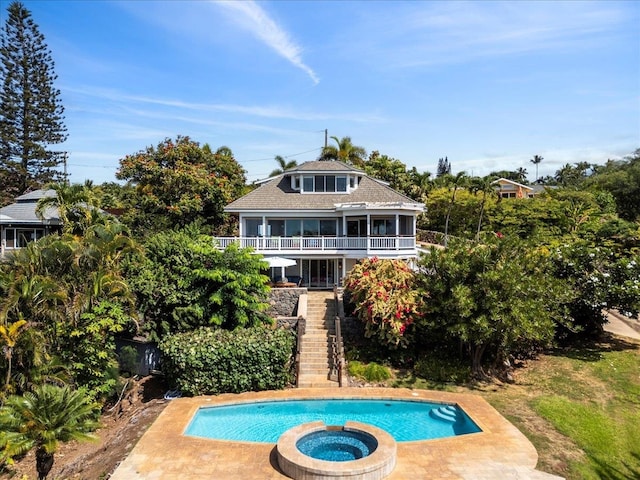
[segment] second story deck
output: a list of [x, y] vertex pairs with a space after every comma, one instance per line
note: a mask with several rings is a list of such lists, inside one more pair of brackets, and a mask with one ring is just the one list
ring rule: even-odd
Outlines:
[[220, 248], [225, 248], [232, 243], [236, 243], [242, 248], [250, 247], [259, 253], [281, 253], [285, 254], [302, 253], [346, 254], [350, 252], [359, 253], [365, 255], [370, 255], [378, 253], [391, 253], [395, 251], [409, 253], [416, 251], [416, 238], [412, 236], [370, 236], [366, 237], [332, 236], [303, 236], [301, 237], [218, 237], [214, 240]]

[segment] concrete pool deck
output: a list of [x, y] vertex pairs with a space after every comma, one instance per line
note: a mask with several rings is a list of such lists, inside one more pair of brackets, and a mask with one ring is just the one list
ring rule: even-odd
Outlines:
[[483, 432], [442, 439], [397, 443], [397, 466], [387, 478], [391, 480], [412, 479], [472, 479], [476, 480], [541, 479], [557, 479], [561, 477], [534, 470], [539, 456], [534, 447], [520, 431], [503, 417], [481, 397], [473, 395], [421, 390], [374, 388], [308, 388], [174, 399], [166, 408], [112, 475], [110, 480], [176, 480], [180, 479], [265, 480], [289, 478], [278, 468], [275, 444], [224, 441], [185, 436], [183, 433], [194, 414], [201, 407], [258, 401], [345, 398], [420, 400], [459, 404], [483, 431]]

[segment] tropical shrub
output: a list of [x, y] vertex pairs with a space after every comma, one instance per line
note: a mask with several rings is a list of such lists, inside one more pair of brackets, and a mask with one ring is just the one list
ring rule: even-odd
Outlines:
[[348, 362], [348, 371], [350, 376], [360, 378], [370, 383], [381, 382], [391, 378], [391, 373], [388, 367], [379, 364], [375, 362], [364, 363], [354, 360]]
[[494, 238], [484, 245], [460, 241], [450, 242], [448, 248], [442, 250], [432, 249], [429, 254], [422, 257], [420, 264], [419, 284], [423, 290], [429, 292], [430, 298], [428, 303], [423, 304], [425, 317], [420, 323], [415, 339], [444, 338], [449, 344], [466, 346], [471, 360], [472, 374], [477, 377], [484, 377], [483, 361], [489, 356], [497, 364], [519, 349], [548, 345], [553, 341], [556, 322], [566, 322], [560, 303], [564, 298], [562, 284], [547, 273], [548, 260], [540, 253], [515, 240]]
[[422, 297], [414, 287], [414, 274], [407, 264], [401, 260], [379, 259], [375, 257], [370, 259], [365, 259], [356, 264], [346, 277], [344, 285], [351, 302], [355, 305], [354, 313], [365, 325], [365, 336], [375, 338], [383, 345], [391, 347], [406, 346], [409, 341], [407, 329], [411, 326], [419, 315], [419, 311], [422, 303]]
[[275, 329], [259, 326], [246, 329], [241, 328], [231, 331], [207, 327], [203, 327], [191, 332], [179, 333], [167, 336], [159, 345], [163, 360], [163, 369], [171, 385], [190, 395], [212, 394], [281, 389], [287, 386], [292, 380], [292, 364], [295, 335], [291, 330]]
[[10, 462], [13, 457], [25, 454], [35, 448], [36, 467], [39, 480], [45, 480], [54, 463], [54, 456], [61, 442], [96, 439], [91, 433], [98, 427], [99, 405], [92, 402], [92, 397], [84, 390], [72, 390], [69, 386], [62, 387], [46, 384], [37, 387], [31, 392], [27, 392], [22, 396], [9, 396], [0, 410], [0, 460]]
[[145, 255], [130, 262], [127, 269], [127, 278], [137, 296], [139, 309], [144, 319], [143, 328], [155, 342], [169, 334], [188, 331], [203, 326], [217, 326], [228, 329], [272, 322], [265, 312], [267, 306], [268, 278], [260, 273], [264, 262], [248, 250], [232, 245], [220, 252], [214, 245], [210, 236], [199, 234], [195, 228], [185, 230], [161, 232], [148, 238], [144, 245]]
[[135, 329], [133, 299], [129, 286], [120, 273], [122, 260], [136, 249], [123, 224], [108, 222], [84, 226], [84, 237], [67, 234], [46, 236], [7, 257], [0, 265], [0, 323], [6, 328], [22, 318], [27, 322], [16, 338], [11, 351], [12, 361], [0, 359], [0, 371], [5, 372], [7, 393], [20, 393], [31, 388], [41, 380], [56, 372], [56, 381], [66, 376], [75, 384], [89, 387], [94, 395], [102, 398], [113, 386], [112, 376], [109, 372], [115, 364], [114, 336], [128, 328]]

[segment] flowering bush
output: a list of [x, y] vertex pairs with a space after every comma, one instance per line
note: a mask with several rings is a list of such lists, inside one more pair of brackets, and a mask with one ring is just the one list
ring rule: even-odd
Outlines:
[[375, 337], [385, 345], [392, 347], [406, 346], [408, 342], [408, 329], [419, 315], [422, 296], [414, 287], [414, 273], [405, 262], [399, 260], [379, 259], [375, 257], [370, 259], [364, 259], [355, 266], [345, 279], [345, 287], [356, 307], [354, 312], [358, 318], [365, 323], [365, 333], [367, 337]]
[[640, 309], [640, 259], [637, 254], [622, 255], [607, 247], [593, 247], [585, 242], [574, 242], [574, 243], [557, 248], [553, 255], [554, 275], [566, 282], [567, 288], [572, 294], [572, 299], [567, 305], [577, 327], [586, 334], [598, 333], [606, 320], [602, 313], [602, 309], [617, 309], [634, 317]]

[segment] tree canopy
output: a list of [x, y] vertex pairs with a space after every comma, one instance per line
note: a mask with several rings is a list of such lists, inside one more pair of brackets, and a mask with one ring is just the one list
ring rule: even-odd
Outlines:
[[175, 140], [167, 138], [155, 147], [151, 146], [144, 150], [120, 160], [120, 168], [116, 175], [118, 179], [131, 181], [136, 188], [132, 201], [131, 225], [136, 230], [148, 231], [180, 227], [199, 221], [211, 231], [221, 228], [225, 218], [223, 208], [243, 193], [245, 186], [245, 171], [234, 158], [230, 149], [222, 146], [214, 153], [208, 145], [201, 146], [187, 137], [178, 136]]

